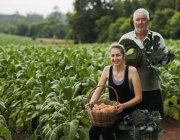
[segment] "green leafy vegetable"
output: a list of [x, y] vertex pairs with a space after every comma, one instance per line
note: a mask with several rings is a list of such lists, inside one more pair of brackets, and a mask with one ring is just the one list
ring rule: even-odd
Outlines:
[[152, 111], [151, 113], [147, 110], [138, 110], [140, 109], [136, 110], [132, 113], [124, 117], [124, 122], [120, 123], [119, 128], [120, 130], [124, 130], [129, 132], [129, 134], [133, 140], [143, 140], [143, 135], [148, 132], [153, 132], [154, 135], [157, 136], [162, 134], [163, 130], [159, 125], [161, 119], [159, 111]]
[[148, 37], [144, 40], [143, 44], [144, 48], [142, 49], [132, 40], [127, 38], [120, 41], [119, 43], [123, 45], [125, 48], [127, 53], [126, 58], [126, 65], [130, 65], [137, 66], [139, 65], [144, 54], [144, 56], [148, 63], [147, 67], [150, 68], [152, 68], [155, 72], [158, 80], [162, 82], [163, 82], [163, 79], [160, 72], [159, 67], [161, 67], [167, 64], [175, 59], [175, 55], [170, 52], [165, 50], [167, 48], [164, 46], [160, 46], [160, 37], [156, 35], [154, 36], [153, 37], [152, 33], [151, 31], [149, 35], [148, 33]]
[[141, 63], [142, 55], [142, 51], [138, 45], [132, 40], [128, 39], [124, 39], [120, 41], [119, 44], [123, 45], [125, 47], [126, 53], [126, 65], [131, 65], [135, 66], [139, 65], [140, 61]]
[[170, 52], [165, 50], [166, 47], [164, 46], [160, 46], [160, 37], [156, 35], [154, 36], [152, 35], [152, 31], [149, 35], [148, 33], [148, 37], [144, 40], [143, 44], [144, 46], [143, 51], [145, 55], [145, 57], [147, 61], [149, 64], [147, 66], [148, 68], [152, 68], [154, 70], [159, 81], [163, 82], [163, 80], [161, 74], [159, 70], [159, 67], [161, 67], [169, 63], [169, 62], [174, 60], [175, 59], [175, 55]]

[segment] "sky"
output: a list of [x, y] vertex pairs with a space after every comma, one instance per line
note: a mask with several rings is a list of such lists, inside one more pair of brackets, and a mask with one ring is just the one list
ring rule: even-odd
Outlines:
[[43, 15], [45, 17], [49, 14], [53, 12], [54, 11], [54, 7], [57, 6], [59, 7], [59, 11], [64, 14], [66, 14], [68, 12], [72, 12], [73, 10], [73, 2], [76, 0], [0, 0], [0, 14], [13, 14], [17, 11], [18, 11], [20, 15], [26, 15], [28, 13], [35, 13], [41, 15]]

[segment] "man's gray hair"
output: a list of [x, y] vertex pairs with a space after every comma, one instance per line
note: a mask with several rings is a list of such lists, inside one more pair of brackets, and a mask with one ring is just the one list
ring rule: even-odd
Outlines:
[[146, 9], [142, 8], [140, 8], [136, 10], [133, 15], [133, 20], [135, 20], [136, 16], [139, 15], [145, 15], [149, 21], [150, 17], [149, 19], [149, 13]]

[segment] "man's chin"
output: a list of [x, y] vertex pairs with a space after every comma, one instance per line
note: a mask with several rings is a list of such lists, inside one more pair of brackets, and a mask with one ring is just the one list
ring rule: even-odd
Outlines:
[[142, 33], [146, 33], [147, 31], [147, 29], [136, 29], [136, 32]]

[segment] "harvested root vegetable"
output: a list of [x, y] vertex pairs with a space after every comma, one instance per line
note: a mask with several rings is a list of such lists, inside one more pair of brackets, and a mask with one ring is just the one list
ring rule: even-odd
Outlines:
[[116, 107], [115, 106], [107, 105], [103, 103], [99, 104], [101, 105], [96, 104], [93, 106], [92, 111], [93, 111], [97, 113], [101, 112], [105, 113], [112, 112], [116, 110]]

